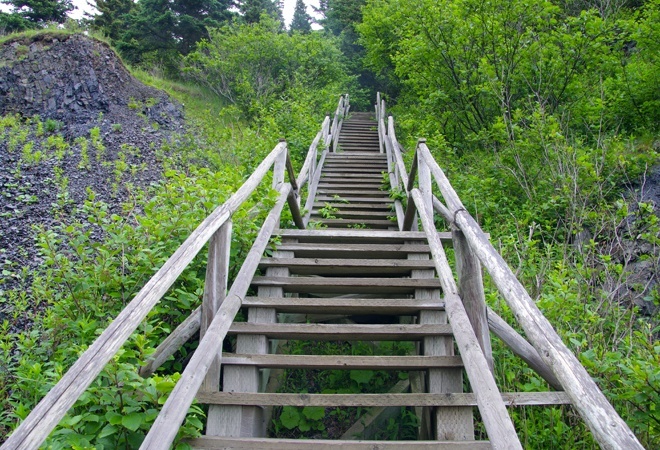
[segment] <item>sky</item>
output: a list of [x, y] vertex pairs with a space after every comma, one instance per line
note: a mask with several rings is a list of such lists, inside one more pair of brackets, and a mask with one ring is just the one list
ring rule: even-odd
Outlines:
[[[87, 0], [72, 0], [77, 9], [70, 14], [72, 18], [78, 19], [83, 16], [84, 12], [94, 10], [87, 5]], [[287, 27], [291, 22], [295, 8], [296, 0], [283, 0], [283, 14]], [[305, 4], [307, 5], [307, 11], [310, 16], [314, 16], [314, 11], [312, 6], [318, 7], [318, 0], [305, 0]]]

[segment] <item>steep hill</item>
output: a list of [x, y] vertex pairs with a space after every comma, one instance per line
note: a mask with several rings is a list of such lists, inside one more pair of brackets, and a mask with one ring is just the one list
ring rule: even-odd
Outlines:
[[130, 74], [116, 54], [104, 43], [86, 36], [57, 33], [43, 33], [38, 35], [13, 38], [0, 45], [0, 113], [6, 117], [0, 129], [0, 270], [6, 271], [0, 290], [14, 286], [21, 276], [21, 268], [35, 267], [41, 263], [34, 243], [35, 225], [50, 227], [63, 214], [70, 214], [93, 193], [95, 199], [106, 202], [111, 212], [116, 211], [132, 191], [158, 181], [161, 177], [164, 154], [160, 152], [162, 144], [183, 130], [183, 109], [163, 92], [141, 83]]

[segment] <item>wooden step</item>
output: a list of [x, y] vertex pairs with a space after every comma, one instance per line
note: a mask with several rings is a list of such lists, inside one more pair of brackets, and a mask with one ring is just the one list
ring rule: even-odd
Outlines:
[[399, 278], [383, 278], [379, 277], [369, 278], [337, 277], [278, 277], [254, 276], [251, 285], [256, 286], [281, 287], [286, 293], [295, 293], [338, 294], [342, 293], [361, 294], [412, 294], [417, 289], [440, 289], [440, 282], [438, 278], [421, 279]]
[[392, 229], [397, 227], [397, 223], [388, 219], [384, 219], [380, 220], [376, 219], [358, 218], [359, 219], [345, 218], [326, 219], [317, 216], [314, 221], [321, 222], [329, 228], [345, 228], [368, 229]]
[[453, 333], [449, 324], [432, 325], [426, 324], [399, 325], [364, 325], [316, 324], [281, 324], [240, 322], [231, 324], [228, 335], [262, 335], [272, 339], [310, 340], [323, 341], [331, 340], [354, 341], [417, 341], [430, 336], [449, 336]]
[[286, 312], [305, 314], [333, 314], [356, 315], [372, 314], [377, 310], [379, 315], [411, 315], [419, 311], [444, 310], [444, 303], [437, 300], [432, 300], [409, 298], [344, 298], [340, 297], [322, 298], [276, 297], [246, 297], [242, 302], [242, 307], [256, 307], [273, 308], [280, 312]]
[[360, 220], [364, 221], [369, 220], [381, 221], [385, 220], [392, 223], [382, 223], [378, 222], [377, 225], [395, 225], [395, 223], [389, 220], [388, 216], [396, 214], [388, 211], [375, 211], [371, 210], [366, 211], [358, 210], [339, 210], [335, 211], [328, 211], [326, 215], [332, 216], [330, 217], [325, 217], [317, 210], [313, 210], [311, 214], [315, 221], [322, 220], [329, 220], [333, 217], [340, 220], [355, 219], [359, 222], [350, 222], [349, 225], [356, 223], [364, 223], [358, 221]]
[[[281, 405], [292, 406], [351, 407], [408, 406], [443, 407], [472, 407], [477, 406], [476, 398], [473, 393], [425, 393], [415, 394], [411, 393], [395, 394], [391, 393], [369, 394], [321, 394], [253, 393], [199, 392], [196, 397], [200, 403], [207, 404], [264, 406], [277, 406]], [[565, 392], [515, 392], [513, 393], [501, 393], [502, 399], [506, 406], [536, 406], [572, 404]]]
[[[422, 241], [414, 246], [406, 245], [404, 249], [412, 249], [411, 253], [427, 253], [426, 236], [424, 232], [409, 231], [405, 232], [396, 231], [372, 230], [367, 231], [361, 230], [310, 230], [288, 229], [278, 229], [273, 234], [285, 238], [294, 238], [300, 241], [298, 245], [311, 242], [331, 244], [343, 243], [366, 244], [356, 247], [358, 252], [368, 252], [375, 249], [382, 248], [387, 248], [393, 250], [399, 248], [407, 241]], [[445, 244], [450, 243], [452, 238], [451, 233], [447, 232], [439, 232], [438, 235]], [[380, 244], [389, 243], [393, 245], [390, 247], [367, 245], [376, 243]], [[286, 246], [292, 244], [283, 244], [282, 247]]]
[[330, 173], [322, 173], [321, 180], [328, 179], [356, 180], [377, 180], [379, 181], [383, 179], [382, 174], [359, 174], [353, 173], [337, 174], [335, 171]]
[[385, 203], [376, 204], [368, 203], [355, 203], [333, 202], [315, 202], [312, 207], [316, 209], [323, 208], [328, 206], [342, 210], [371, 210], [388, 212], [393, 210], [391, 204]]
[[433, 270], [435, 266], [433, 260], [383, 259], [335, 259], [313, 258], [262, 258], [258, 268], [277, 267], [287, 267], [293, 275], [344, 275], [369, 273], [387, 275], [402, 275], [409, 274], [411, 270], [422, 269], [429, 269]]
[[362, 174], [360, 173], [375, 174], [380, 174], [387, 171], [386, 169], [376, 168], [373, 169], [356, 166], [357, 167], [332, 167], [324, 168], [322, 172], [329, 173], [355, 173]]
[[381, 190], [382, 183], [378, 182], [374, 183], [373, 181], [365, 181], [361, 182], [344, 183], [340, 182], [319, 182], [317, 189], [350, 189], [373, 190]]
[[196, 450], [239, 449], [288, 450], [320, 449], [325, 450], [341, 449], [346, 450], [398, 450], [488, 450], [492, 448], [489, 441], [380, 441], [373, 440], [363, 441], [356, 440], [288, 439], [214, 437], [208, 436], [184, 441]]
[[326, 158], [360, 158], [385, 159], [387, 155], [383, 154], [375, 155], [370, 152], [366, 152], [363, 154], [358, 153], [360, 152], [353, 153], [350, 155], [346, 155], [339, 153], [335, 152], [331, 152], [327, 154]]
[[322, 196], [331, 196], [338, 195], [343, 198], [358, 197], [363, 198], [361, 197], [379, 198], [381, 202], [389, 198], [389, 193], [385, 191], [378, 190], [372, 189], [362, 189], [354, 188], [356, 189], [338, 188], [334, 189], [327, 188], [317, 189], [317, 195]]
[[222, 365], [233, 365], [252, 366], [262, 368], [288, 368], [307, 369], [342, 370], [424, 370], [432, 368], [463, 367], [462, 359], [458, 356], [377, 356], [301, 355], [257, 354], [253, 355], [245, 354], [223, 353], [222, 358]]
[[380, 195], [376, 197], [365, 196], [359, 197], [343, 197], [338, 194], [336, 195], [340, 198], [335, 198], [334, 194], [327, 195], [317, 195], [315, 200], [318, 202], [322, 202], [339, 201], [346, 200], [350, 203], [375, 203], [392, 202], [388, 195], [387, 199]]

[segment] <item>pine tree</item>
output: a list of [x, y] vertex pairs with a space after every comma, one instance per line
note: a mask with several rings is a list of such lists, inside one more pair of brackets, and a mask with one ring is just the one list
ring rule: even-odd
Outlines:
[[15, 13], [34, 23], [41, 24], [52, 22], [62, 23], [66, 21], [67, 17], [67, 13], [75, 8], [71, 0], [2, 0], [1, 3], [11, 5]]
[[111, 41], [116, 41], [125, 28], [125, 17], [136, 5], [133, 0], [96, 0], [93, 6], [98, 10], [99, 14], [92, 16], [91, 27], [105, 34]]
[[297, 0], [294, 13], [290, 27], [290, 31], [293, 32], [297, 31], [305, 34], [311, 32], [311, 16], [307, 13], [306, 6], [303, 0]]
[[248, 23], [258, 23], [262, 14], [267, 14], [283, 23], [282, 6], [282, 2], [277, 0], [238, 0], [238, 7], [244, 21]]

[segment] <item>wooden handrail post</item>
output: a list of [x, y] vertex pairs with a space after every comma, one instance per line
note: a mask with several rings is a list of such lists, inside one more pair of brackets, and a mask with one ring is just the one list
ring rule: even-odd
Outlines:
[[[203, 299], [201, 311], [200, 338], [203, 338], [217, 311], [225, 298], [227, 289], [231, 243], [233, 223], [230, 219], [222, 225], [218, 231], [212, 236], [209, 242], [208, 259]], [[210, 366], [209, 370], [200, 389], [209, 392], [219, 391], [220, 371], [220, 355], [217, 354]]]
[[273, 174], [272, 185], [273, 189], [278, 189], [284, 182], [286, 166], [287, 152], [288, 152], [286, 140], [284, 139], [280, 139], [280, 145], [284, 145], [284, 151], [280, 153], [280, 154], [275, 161], [273, 167]]
[[[429, 219], [433, 222], [432, 182], [430, 169], [424, 158], [418, 157], [418, 180], [419, 190], [422, 196], [425, 211], [429, 214]], [[426, 140], [421, 137], [418, 141], [418, 150], [421, 145], [425, 144]], [[418, 207], [418, 214], [420, 214]]]
[[491, 372], [494, 374], [492, 351], [487, 314], [481, 264], [470, 248], [464, 235], [458, 228], [452, 226], [452, 239], [455, 255], [459, 295], [463, 302], [468, 317]]

